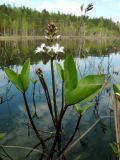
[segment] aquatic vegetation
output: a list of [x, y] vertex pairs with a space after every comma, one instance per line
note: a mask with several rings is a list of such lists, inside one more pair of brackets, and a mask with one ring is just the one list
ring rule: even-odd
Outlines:
[[[85, 114], [88, 109], [94, 105], [94, 103], [90, 102], [97, 94], [101, 91], [105, 84], [105, 74], [93, 75], [89, 75], [82, 78], [78, 80], [78, 75], [76, 65], [73, 56], [70, 54], [67, 55], [64, 61], [64, 68], [58, 63], [56, 63], [56, 69], [54, 65], [57, 56], [59, 52], [64, 52], [64, 47], [57, 43], [56, 44], [56, 40], [60, 37], [57, 33], [57, 27], [53, 22], [48, 24], [48, 27], [46, 31], [47, 35], [47, 40], [49, 45], [42, 43], [40, 47], [35, 50], [35, 53], [40, 52], [44, 54], [48, 54], [50, 58], [51, 75], [52, 85], [52, 94], [53, 99], [51, 99], [49, 88], [44, 77], [44, 73], [41, 68], [36, 69], [36, 73], [39, 79], [44, 91], [48, 107], [54, 127], [55, 131], [53, 135], [52, 140], [51, 146], [48, 146], [42, 135], [38, 132], [38, 128], [33, 120], [28, 103], [27, 98], [26, 92], [29, 87], [30, 79], [30, 74], [29, 76], [30, 68], [30, 59], [26, 60], [23, 66], [20, 74], [19, 74], [8, 68], [5, 68], [5, 72], [8, 78], [16, 87], [23, 95], [24, 101], [30, 122], [33, 129], [39, 141], [38, 145], [42, 145], [42, 152], [40, 158], [46, 158], [50, 160], [61, 157], [65, 157], [63, 153], [67, 148], [70, 144], [75, 136], [79, 126], [81, 119]], [[73, 133], [71, 135], [63, 147], [63, 145], [61, 140], [64, 133], [62, 129], [62, 122], [69, 107], [74, 106], [75, 110], [78, 114], [77, 115], [77, 119]], [[55, 69], [57, 70], [60, 79], [62, 84], [61, 103], [61, 107], [58, 108], [56, 92], [56, 86]], [[35, 115], [37, 115], [35, 100], [34, 91], [35, 93], [35, 85], [37, 82], [37, 80], [32, 79], [33, 87], [34, 85], [33, 92], [33, 99], [35, 110]], [[81, 103], [84, 104], [81, 108]], [[57, 150], [57, 155], [56, 153]]]
[[[49, 22], [45, 31], [45, 37], [46, 43], [42, 43], [36, 48], [34, 52], [34, 56], [45, 55], [49, 57], [50, 62], [49, 66], [51, 73], [50, 75], [51, 79], [52, 90], [50, 87], [45, 78], [44, 72], [43, 68], [36, 68], [35, 72], [38, 78], [30, 78], [30, 59], [26, 60], [23, 65], [20, 73], [16, 72], [12, 69], [5, 67], [4, 70], [7, 76], [9, 81], [22, 93], [28, 117], [30, 123], [24, 123], [28, 128], [28, 138], [30, 135], [30, 128], [34, 131], [35, 135], [33, 136], [32, 141], [37, 138], [37, 144], [33, 148], [27, 147], [16, 146], [17, 148], [21, 148], [26, 150], [30, 150], [25, 157], [26, 160], [34, 150], [40, 154], [38, 159], [49, 159], [47, 160], [59, 159], [57, 160], [67, 159], [66, 153], [70, 152], [70, 151], [76, 144], [80, 142], [84, 146], [87, 144], [81, 139], [85, 136], [99, 123], [101, 127], [104, 134], [106, 133], [106, 126], [102, 120], [111, 117], [107, 116], [100, 117], [97, 107], [99, 103], [99, 96], [101, 92], [106, 86], [106, 84], [110, 77], [109, 68], [109, 55], [108, 60], [107, 77], [104, 73], [102, 66], [103, 61], [104, 57], [101, 58], [101, 50], [98, 51], [100, 55], [100, 61], [98, 65], [98, 72], [95, 74], [88, 74], [84, 76], [84, 74], [80, 76], [78, 72], [78, 67], [75, 60], [73, 55], [70, 53], [65, 51], [65, 47], [61, 45], [58, 41], [60, 39], [61, 35], [58, 34], [58, 30], [56, 24], [52, 22]], [[35, 117], [41, 125], [43, 123], [37, 112], [38, 106], [37, 106], [35, 94], [37, 85], [39, 82], [45, 97], [48, 112], [52, 121], [53, 130], [44, 131], [41, 127], [40, 130]], [[118, 158], [119, 157], [120, 147], [120, 132], [119, 128], [118, 107], [117, 103], [119, 99], [120, 85], [114, 85], [115, 97], [115, 104], [114, 108], [115, 118], [116, 140], [116, 144], [109, 144]], [[80, 123], [83, 119], [87, 112], [87, 111], [94, 106], [94, 113], [97, 119], [93, 125], [89, 126], [89, 128], [73, 142], [74, 137], [75, 138], [77, 131], [80, 132]], [[73, 108], [76, 118], [73, 129], [70, 133], [66, 140], [63, 143], [63, 139], [67, 134], [63, 122], [69, 109], [69, 108]], [[30, 85], [30, 82], [32, 82], [32, 101], [34, 109], [34, 115], [30, 108], [30, 104], [27, 96], [27, 92]], [[91, 2], [86, 8], [82, 5], [80, 6], [81, 12], [85, 14], [94, 8]], [[57, 85], [56, 71], [60, 81], [60, 94], [59, 99], [60, 103], [56, 100], [58, 99], [57, 94], [58, 90]], [[65, 58], [62, 65], [56, 60], [61, 52]], [[83, 57], [85, 57], [86, 53], [90, 54], [90, 48], [84, 46], [85, 48], [83, 52]], [[4, 137], [4, 133], [0, 133], [0, 139]], [[8, 155], [6, 156], [10, 159], [13, 159]], [[80, 47], [80, 52], [84, 49]], [[40, 145], [40, 150], [36, 149]], [[15, 148], [15, 145], [10, 147]], [[91, 63], [89, 67], [92, 67]], [[42, 102], [39, 100], [40, 104]], [[104, 49], [108, 50], [107, 48]]]
[[[116, 145], [117, 153], [115, 152], [119, 158], [120, 160], [120, 156], [118, 156], [120, 152], [120, 127], [119, 118], [119, 114], [118, 110], [119, 112], [118, 106], [118, 102], [120, 98], [120, 84], [115, 84], [113, 85], [114, 93], [114, 97], [115, 101], [114, 108], [114, 120], [115, 118], [114, 122], [115, 120], [115, 125], [116, 139]], [[115, 145], [111, 144], [113, 145], [111, 145], [112, 149], [115, 148]], [[116, 149], [112, 150], [115, 151], [115, 150]]]
[[120, 152], [118, 150], [118, 145], [115, 143], [110, 143], [110, 147], [111, 147], [114, 153], [117, 158], [120, 158]]

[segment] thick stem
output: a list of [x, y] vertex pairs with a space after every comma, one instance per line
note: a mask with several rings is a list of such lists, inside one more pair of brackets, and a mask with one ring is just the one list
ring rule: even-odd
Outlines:
[[24, 91], [23, 95], [26, 108], [29, 119], [33, 129], [37, 137], [42, 145], [43, 151], [44, 152], [48, 151], [47, 150], [46, 146], [38, 131], [37, 130], [32, 118], [29, 108], [27, 101], [26, 95]]
[[54, 69], [53, 62], [53, 58], [51, 58], [51, 70], [52, 78], [52, 82], [53, 96], [54, 109], [56, 121], [57, 123], [58, 118], [57, 111], [56, 98], [55, 84], [55, 80]]
[[[62, 81], [62, 104], [60, 114], [63, 112], [64, 106], [64, 81]], [[62, 152], [61, 151], [61, 134], [59, 134], [58, 137], [58, 153]], [[62, 127], [61, 129], [62, 126], [60, 126], [60, 130], [62, 130]]]
[[53, 113], [51, 100], [50, 96], [47, 85], [45, 81], [43, 76], [38, 75], [39, 77], [39, 79], [41, 83], [44, 90], [47, 102], [50, 113], [53, 121], [54, 126], [56, 127], [55, 119]]
[[53, 158], [54, 150], [56, 146], [57, 142], [57, 141], [59, 138], [59, 134], [62, 134], [60, 133], [61, 131], [61, 126], [62, 120], [66, 111], [68, 107], [67, 104], [61, 113], [60, 112], [59, 120], [57, 124], [56, 133], [54, 141], [50, 152], [49, 159], [50, 160], [54, 159]]
[[[120, 129], [119, 122], [118, 109], [118, 95], [115, 94], [115, 99], [114, 112], [115, 128], [116, 134], [116, 138], [117, 144], [118, 152], [120, 152]], [[120, 160], [120, 158], [118, 159]]]
[[77, 121], [77, 123], [74, 131], [72, 135], [69, 139], [68, 141], [62, 150], [58, 155], [59, 158], [60, 156], [66, 149], [72, 141], [75, 136], [79, 126], [80, 121], [82, 116], [80, 115]]
[[[40, 141], [39, 143], [34, 146], [29, 152], [26, 156], [25, 159], [27, 159], [30, 155], [37, 147], [41, 145]], [[51, 136], [45, 139], [44, 138], [44, 142], [51, 140], [53, 137], [54, 136]]]

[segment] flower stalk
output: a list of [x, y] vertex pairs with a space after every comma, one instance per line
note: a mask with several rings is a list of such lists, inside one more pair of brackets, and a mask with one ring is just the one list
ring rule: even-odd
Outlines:
[[55, 81], [54, 68], [54, 64], [53, 63], [54, 59], [51, 58], [51, 68], [52, 80], [52, 84], [53, 98], [54, 110], [56, 125], [58, 121], [58, 112], [57, 114], [58, 111], [56, 101], [56, 94]]
[[39, 67], [36, 71], [36, 73], [38, 76], [44, 90], [47, 102], [48, 106], [52, 119], [54, 126], [56, 127], [55, 123], [55, 119], [53, 113], [52, 105], [50, 96], [48, 88], [46, 82], [45, 82], [43, 74], [41, 69]]

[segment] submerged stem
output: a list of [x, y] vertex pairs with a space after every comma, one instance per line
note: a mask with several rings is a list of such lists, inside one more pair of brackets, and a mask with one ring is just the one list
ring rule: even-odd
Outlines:
[[72, 141], [75, 136], [79, 126], [80, 122], [82, 116], [80, 115], [78, 118], [76, 126], [74, 131], [72, 135], [69, 139], [68, 141], [62, 150], [58, 155], [59, 158], [60, 156], [66, 149]]
[[54, 152], [55, 146], [56, 148], [57, 140], [59, 140], [59, 134], [62, 134], [60, 133], [61, 129], [61, 126], [62, 120], [66, 111], [68, 107], [68, 105], [66, 105], [63, 110], [60, 114], [58, 123], [57, 124], [56, 133], [54, 141], [52, 146], [51, 149], [49, 157], [49, 160], [52, 160]]
[[35, 125], [30, 112], [27, 100], [25, 92], [24, 91], [23, 95], [26, 108], [29, 119], [33, 129], [37, 137], [42, 145], [43, 151], [44, 152], [48, 151], [47, 150], [46, 146], [38, 131]]
[[33, 85], [33, 102], [35, 111], [33, 117], [35, 117], [39, 118], [37, 114], [37, 110], [35, 100], [35, 88], [36, 90], [35, 86], [35, 82]]
[[3, 146], [0, 146], [5, 154], [6, 154], [7, 158], [11, 159], [9, 160], [14, 160], [6, 151]]

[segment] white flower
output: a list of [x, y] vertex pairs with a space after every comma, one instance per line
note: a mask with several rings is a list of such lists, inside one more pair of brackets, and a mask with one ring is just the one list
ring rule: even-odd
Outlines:
[[62, 36], [60, 35], [58, 35], [57, 34], [56, 39], [58, 39]]
[[45, 36], [45, 37], [48, 41], [50, 38], [49, 36]]
[[48, 46], [46, 46], [47, 51], [48, 53], [52, 51], [52, 47]]
[[60, 52], [63, 53], [64, 53], [64, 47], [59, 45], [57, 42], [55, 45], [51, 46], [46, 46], [43, 42], [40, 47], [37, 47], [37, 50], [36, 48], [35, 53], [45, 52], [48, 53], [52, 52], [56, 54]]
[[64, 53], [64, 47], [59, 45], [57, 42], [56, 44], [52, 46], [52, 49], [54, 53], [60, 53], [58, 52]]
[[42, 43], [40, 47], [37, 47], [36, 51], [35, 49], [35, 53], [45, 52], [46, 45], [44, 44], [46, 43]]

